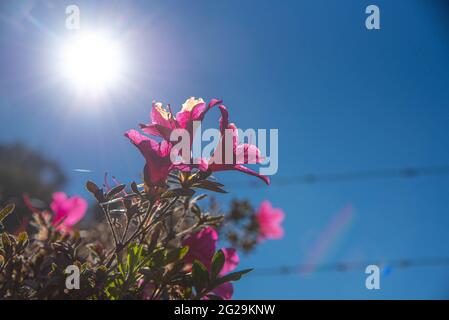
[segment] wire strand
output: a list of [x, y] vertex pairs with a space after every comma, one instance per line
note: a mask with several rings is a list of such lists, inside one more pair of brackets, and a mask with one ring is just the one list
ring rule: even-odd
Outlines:
[[[332, 183], [371, 180], [382, 179], [407, 178], [413, 178], [423, 176], [436, 176], [449, 175], [449, 165], [441, 165], [437, 166], [408, 167], [392, 169], [365, 170], [346, 172], [319, 174], [307, 174], [298, 176], [284, 177], [273, 177], [271, 180], [272, 184], [279, 186], [284, 186], [304, 184], [324, 183], [328, 182]], [[238, 188], [252, 188], [261, 187], [262, 184], [252, 181], [230, 181], [225, 184]]]
[[387, 267], [395, 269], [401, 269], [415, 267], [444, 267], [449, 266], [449, 257], [438, 257], [436, 258], [424, 258], [385, 260], [358, 262], [331, 263], [327, 264], [307, 264], [292, 266], [282, 266], [274, 267], [256, 268], [254, 271], [253, 276], [270, 276], [275, 275], [282, 276], [294, 274], [307, 274], [317, 272], [347, 272], [365, 268], [369, 265], [375, 265], [386, 268]]

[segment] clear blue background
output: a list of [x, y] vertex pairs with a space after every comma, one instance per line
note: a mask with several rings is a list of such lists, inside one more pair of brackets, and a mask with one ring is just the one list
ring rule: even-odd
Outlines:
[[[278, 241], [266, 241], [250, 256], [242, 256], [242, 267], [264, 268], [305, 263], [311, 248], [336, 214], [349, 203], [355, 208], [353, 219], [335, 238], [319, 263], [449, 256], [449, 178], [444, 176], [303, 185], [276, 186], [276, 178], [311, 173], [328, 173], [401, 167], [449, 164], [449, 91], [448, 28], [449, 8], [444, 1], [335, 1], [267, 1], [197, 1], [0, 1], [0, 143], [21, 141], [61, 162], [70, 180], [67, 191], [89, 197], [83, 188], [87, 178], [101, 183], [105, 170], [124, 182], [139, 178], [143, 160], [123, 136], [123, 132], [147, 120], [152, 98], [178, 107], [189, 96], [224, 99], [233, 120], [242, 128], [279, 128], [279, 170], [272, 187], [234, 189], [229, 185], [230, 194], [219, 199], [224, 206], [234, 197], [249, 197], [256, 206], [266, 198], [286, 212], [285, 239]], [[236, 285], [236, 298], [449, 298], [449, 267], [418, 267], [393, 270], [381, 279], [381, 291], [366, 291], [364, 270], [281, 276], [248, 276]], [[55, 67], [55, 55], [63, 40], [73, 32], [65, 29], [65, 6], [76, 3], [81, 8], [81, 25], [84, 30], [107, 28], [122, 43], [130, 60], [126, 82], [101, 100], [93, 101], [77, 96], [67, 83], [61, 80]], [[381, 8], [381, 30], [369, 31], [365, 28], [365, 6], [374, 3]], [[219, 176], [224, 181], [250, 181], [250, 177], [232, 173]], [[92, 173], [73, 172], [78, 168], [91, 169]], [[209, 114], [210, 119], [218, 119], [218, 112]]]

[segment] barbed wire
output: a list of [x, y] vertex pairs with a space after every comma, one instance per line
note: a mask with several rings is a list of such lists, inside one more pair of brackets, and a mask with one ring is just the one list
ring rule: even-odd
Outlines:
[[320, 264], [307, 264], [292, 266], [282, 266], [274, 267], [256, 268], [252, 274], [255, 276], [274, 276], [272, 275], [282, 276], [294, 274], [308, 274], [318, 272], [347, 272], [362, 269], [364, 270], [368, 265], [376, 265], [382, 268], [399, 269], [417, 267], [449, 267], [449, 257], [438, 257], [436, 258], [416, 258], [412, 259], [408, 258], [389, 260], [380, 260], [351, 262]]
[[[304, 184], [324, 183], [327, 182], [332, 183], [370, 180], [402, 178], [413, 178], [423, 176], [436, 176], [449, 175], [449, 165], [439, 165], [437, 166], [432, 166], [410, 167], [384, 169], [372, 170], [363, 170], [347, 172], [316, 174], [306, 174], [297, 176], [285, 177], [272, 177], [271, 180], [272, 184], [278, 186], [284, 186]], [[264, 186], [256, 181], [229, 181], [224, 184], [238, 188], [254, 188], [260, 187]]]
[[[284, 186], [305, 184], [324, 183], [328, 182], [332, 183], [371, 180], [402, 178], [406, 179], [424, 176], [438, 176], [449, 175], [449, 165], [433, 165], [431, 166], [419, 166], [413, 167], [391, 168], [372, 170], [363, 170], [348, 172], [329, 173], [319, 174], [307, 174], [289, 177], [273, 177], [271, 180], [273, 185], [280, 186]], [[438, 258], [418, 258], [412, 259], [406, 258], [402, 259], [354, 262], [335, 263], [325, 264], [307, 264], [292, 266], [285, 266], [257, 268], [252, 272], [253, 276], [269, 276], [276, 275], [278, 276], [296, 274], [307, 274], [315, 272], [346, 272], [360, 269], [364, 269], [369, 265], [376, 265], [383, 268], [389, 268], [398, 269], [418, 267], [449, 267], [449, 257], [440, 257]], [[261, 184], [253, 181], [230, 181], [225, 184], [238, 188], [254, 188], [261, 187]]]

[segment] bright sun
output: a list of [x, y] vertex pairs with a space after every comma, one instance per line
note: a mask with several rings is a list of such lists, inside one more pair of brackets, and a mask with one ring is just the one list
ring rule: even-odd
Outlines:
[[77, 35], [65, 44], [62, 50], [62, 64], [61, 69], [64, 76], [74, 85], [76, 89], [85, 92], [98, 93], [110, 88], [120, 80], [123, 70], [123, 58], [121, 50], [117, 42], [106, 35], [101, 33], [83, 33]]

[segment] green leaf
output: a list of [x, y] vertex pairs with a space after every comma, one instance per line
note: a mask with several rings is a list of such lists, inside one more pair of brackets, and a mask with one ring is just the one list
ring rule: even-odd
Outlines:
[[15, 207], [16, 206], [12, 203], [8, 205], [0, 210], [0, 222], [2, 222], [8, 215], [12, 213]]
[[248, 273], [252, 271], [254, 269], [247, 269], [240, 271], [231, 273], [224, 276], [220, 278], [214, 283], [215, 287], [227, 282], [240, 280], [243, 275]]
[[182, 196], [191, 196], [195, 194], [195, 191], [191, 189], [181, 188], [176, 188], [178, 189], [174, 189], [168, 190], [161, 195], [162, 198], [170, 198]]
[[209, 216], [211, 215], [204, 217], [204, 221], [203, 219], [205, 225], [214, 225], [214, 226], [218, 225], [224, 220], [224, 216], [223, 215], [219, 216]]
[[113, 197], [121, 192], [125, 189], [126, 185], [122, 184], [117, 186], [116, 186], [111, 189], [107, 194], [106, 196], [107, 200], [109, 200], [113, 198]]
[[207, 197], [207, 194], [200, 194], [200, 195], [192, 199], [190, 203], [193, 204]]
[[131, 190], [135, 193], [139, 195], [141, 195], [140, 190], [139, 192], [138, 187], [136, 183], [136, 182], [133, 181], [131, 184]]
[[1, 236], [2, 244], [5, 250], [7, 250], [5, 249], [11, 247], [11, 241], [9, 237], [6, 233], [3, 233]]
[[189, 247], [187, 246], [183, 246], [185, 247], [182, 247], [180, 252], [179, 255], [179, 259], [182, 260], [188, 252], [189, 251]]
[[25, 242], [28, 238], [28, 236], [26, 232], [22, 232], [18, 235], [18, 239], [19, 243], [21, 243]]
[[168, 252], [165, 259], [165, 263], [168, 264], [182, 260], [183, 258], [187, 253], [189, 249], [186, 245], [185, 247], [177, 248], [172, 250]]
[[194, 260], [192, 267], [192, 276], [193, 284], [198, 295], [199, 294], [203, 291], [203, 290], [207, 288], [209, 284], [209, 274], [206, 267], [200, 261], [196, 260]]
[[164, 249], [162, 248], [157, 248], [152, 254], [152, 262], [153, 266], [157, 268], [159, 267], [163, 267], [164, 265], [165, 260]]
[[21, 249], [26, 247], [28, 244], [28, 234], [25, 232], [21, 232], [18, 236], [18, 245]]
[[99, 189], [97, 185], [91, 181], [87, 181], [86, 186], [86, 188], [87, 190], [95, 195], [98, 193]]
[[94, 183], [90, 181], [89, 180], [86, 184], [86, 189], [93, 194], [99, 203], [102, 203], [106, 201], [105, 197], [103, 193], [103, 189], [98, 188], [98, 186]]
[[154, 230], [152, 234], [151, 233], [150, 241], [147, 248], [149, 254], [152, 254], [154, 251], [158, 243], [158, 240], [162, 231], [162, 226], [161, 228], [162, 223], [160, 222], [159, 222], [154, 226]]
[[217, 278], [225, 263], [225, 258], [224, 254], [222, 250], [218, 250], [214, 255], [212, 260], [211, 271], [211, 278], [213, 279]]
[[196, 204], [192, 204], [190, 209], [193, 214], [198, 218], [196, 219], [200, 219], [202, 214], [201, 211], [200, 207]]
[[221, 188], [225, 185], [220, 184], [220, 183], [209, 180], [202, 180], [204, 181], [197, 182], [192, 184], [191, 187], [200, 188], [216, 192], [222, 193], [226, 193], [228, 192], [224, 190]]

